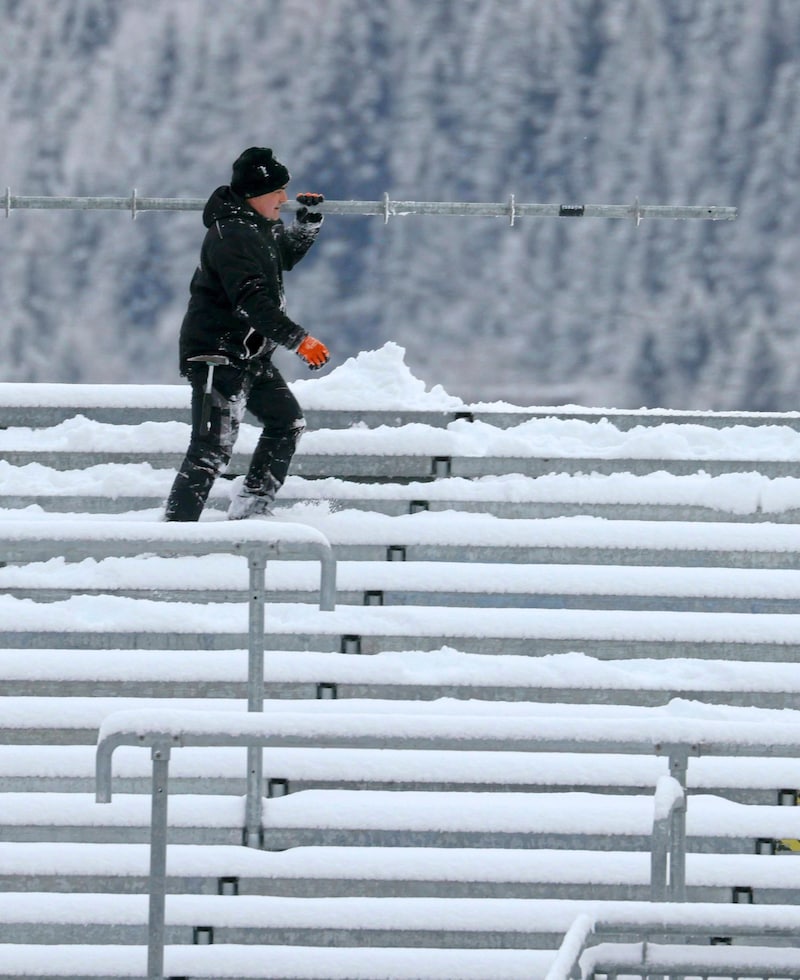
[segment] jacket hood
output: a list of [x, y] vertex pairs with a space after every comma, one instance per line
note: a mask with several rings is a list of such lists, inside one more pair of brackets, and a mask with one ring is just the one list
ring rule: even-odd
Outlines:
[[210, 228], [216, 221], [237, 217], [257, 223], [259, 218], [256, 212], [247, 204], [245, 200], [233, 192], [228, 185], [223, 185], [214, 191], [207, 202], [203, 212], [203, 222], [206, 228]]

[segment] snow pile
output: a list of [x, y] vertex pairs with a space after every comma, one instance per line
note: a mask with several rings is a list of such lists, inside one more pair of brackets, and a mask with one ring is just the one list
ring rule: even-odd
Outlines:
[[322, 409], [334, 407], [344, 410], [412, 410], [449, 411], [466, 409], [465, 403], [459, 398], [450, 395], [438, 384], [428, 392], [424, 382], [414, 376], [405, 363], [405, 349], [391, 341], [378, 350], [362, 352], [346, 361], [329, 374], [318, 379], [298, 380], [291, 384], [292, 391], [306, 409]]

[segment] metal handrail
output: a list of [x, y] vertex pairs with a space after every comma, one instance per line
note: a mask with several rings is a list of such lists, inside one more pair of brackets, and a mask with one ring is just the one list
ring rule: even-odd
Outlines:
[[[682, 802], [690, 756], [794, 756], [800, 746], [800, 732], [797, 725], [771, 726], [768, 734], [760, 724], [731, 726], [727, 724], [660, 719], [654, 723], [561, 719], [531, 723], [529, 719], [475, 718], [467, 728], [457, 716], [448, 724], [440, 719], [414, 719], [413, 724], [401, 716], [360, 715], [351, 730], [339, 717], [322, 719], [310, 712], [272, 716], [226, 712], [197, 712], [147, 709], [111, 713], [100, 726], [96, 756], [96, 801], [109, 804], [112, 793], [112, 756], [117, 747], [132, 745], [151, 748], [152, 774], [148, 948], [148, 978], [162, 977], [165, 928], [166, 863], [169, 762], [172, 749], [190, 746], [247, 747], [249, 752], [271, 746], [447, 750], [466, 750], [654, 754], [668, 757], [672, 783], [663, 783], [655, 817], [667, 810], [671, 820], [669, 849], [676, 864], [685, 856], [685, 808]], [[571, 977], [586, 941], [600, 930], [598, 924], [581, 920], [558, 961], [561, 978]], [[672, 867], [673, 881], [679, 891], [684, 881], [683, 870]], [[671, 924], [660, 921], [658, 934], [670, 932]], [[800, 922], [793, 926], [793, 935], [800, 931]], [[617, 929], [619, 922], [611, 922], [608, 928]]]
[[[683, 220], [689, 219], [712, 220], [736, 220], [739, 210], [734, 207], [671, 205], [642, 205], [637, 199], [631, 204], [596, 204], [518, 203], [512, 194], [507, 202], [492, 203], [448, 201], [430, 202], [393, 200], [385, 193], [378, 201], [328, 200], [317, 207], [324, 214], [382, 216], [385, 224], [392, 217], [414, 214], [479, 217], [506, 217], [512, 227], [519, 217], [544, 217], [632, 219], [638, 227], [644, 218]], [[7, 186], [3, 202], [6, 218], [15, 210], [115, 210], [130, 211], [132, 219], [144, 211], [201, 211], [207, 202], [205, 198], [172, 198], [140, 197], [135, 187], [129, 197], [71, 196], [29, 196], [13, 195]], [[294, 202], [287, 202], [281, 209], [293, 213], [299, 206]]]
[[[45, 560], [59, 555], [69, 562], [85, 558], [131, 557], [143, 554], [154, 554], [166, 557], [217, 554], [241, 555], [247, 559], [249, 575], [248, 592], [248, 666], [247, 695], [249, 712], [262, 712], [264, 702], [264, 662], [266, 589], [265, 576], [268, 560], [315, 560], [320, 562], [320, 610], [331, 611], [336, 607], [336, 561], [330, 543], [321, 532], [306, 526], [273, 522], [149, 523], [114, 521], [90, 522], [66, 520], [49, 522], [27, 521], [5, 522], [0, 531], [0, 561], [17, 562]], [[263, 796], [263, 773], [261, 748], [248, 748], [246, 815], [248, 843], [257, 847], [261, 829], [261, 803]]]
[[[800, 921], [795, 907], [728, 906], [706, 903], [679, 903], [669, 902], [636, 907], [636, 903], [617, 903], [616, 911], [579, 914], [567, 931], [544, 980], [587, 980], [598, 975], [643, 977], [659, 976], [669, 980], [690, 976], [789, 978], [800, 975], [800, 963], [775, 962], [775, 954], [794, 952], [800, 934]], [[766, 942], [764, 946], [744, 948], [738, 943], [715, 962], [714, 951], [698, 941], [709, 941], [717, 936], [748, 941], [754, 937]], [[670, 941], [677, 944], [672, 950], [679, 952], [680, 966], [658, 954], [671, 951], [669, 946], [653, 946], [654, 939], [659, 943]], [[781, 948], [787, 940], [791, 942], [791, 949]], [[640, 937], [630, 946], [632, 934]]]

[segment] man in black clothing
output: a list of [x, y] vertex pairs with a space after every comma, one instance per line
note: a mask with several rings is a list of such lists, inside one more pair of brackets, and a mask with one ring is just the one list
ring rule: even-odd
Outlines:
[[[191, 282], [189, 306], [180, 331], [180, 370], [192, 385], [192, 431], [190, 444], [165, 506], [166, 521], [198, 521], [214, 481], [229, 463], [245, 407], [264, 425], [242, 487], [228, 509], [229, 520], [271, 513], [269, 507], [285, 479], [305, 422], [299, 405], [270, 358], [279, 345], [294, 351], [313, 369], [321, 368], [330, 358], [327, 348], [286, 315], [283, 277], [308, 251], [322, 226], [322, 214], [308, 210], [324, 200], [321, 194], [299, 194], [295, 221], [287, 228], [279, 218], [290, 174], [268, 148], [251, 147], [235, 161], [230, 185], [218, 187], [206, 204], [202, 218], [207, 229], [199, 264]], [[201, 358], [210, 356], [218, 361], [214, 368]], [[213, 370], [211, 392], [206, 391], [209, 372]]]

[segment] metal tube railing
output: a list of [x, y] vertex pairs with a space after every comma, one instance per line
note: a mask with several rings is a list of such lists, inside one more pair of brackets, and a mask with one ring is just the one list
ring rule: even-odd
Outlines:
[[[461, 202], [428, 202], [391, 200], [386, 192], [379, 201], [326, 201], [318, 207], [322, 213], [344, 215], [382, 215], [385, 224], [392, 217], [413, 214], [477, 217], [506, 217], [512, 227], [519, 217], [590, 217], [634, 220], [637, 225], [645, 218], [718, 220], [736, 220], [739, 211], [733, 207], [672, 205], [642, 205], [637, 199], [631, 204], [610, 204], [606, 205], [574, 204], [517, 203], [513, 194], [507, 202], [491, 203]], [[12, 195], [11, 189], [6, 187], [3, 205], [7, 219], [15, 210], [128, 210], [133, 218], [143, 211], [201, 211], [207, 203], [204, 198], [168, 198], [140, 197], [135, 187], [129, 197], [26, 196]], [[299, 205], [287, 201], [282, 210], [293, 213]]]
[[[151, 746], [153, 765], [152, 793], [166, 798], [153, 803], [151, 835], [150, 921], [148, 935], [148, 979], [162, 980], [166, 875], [168, 768], [170, 749], [189, 746], [262, 748], [272, 746], [295, 747], [411, 749], [434, 751], [508, 751], [646, 754], [667, 755], [672, 775], [659, 781], [655, 824], [661, 818], [658, 867], [664, 869], [668, 849], [672, 864], [669, 883], [662, 872], [654, 893], [668, 892], [669, 906], [654, 902], [654, 913], [624, 924], [624, 910], [613, 911], [610, 920], [581, 918], [568, 932], [546, 980], [571, 980], [579, 975], [578, 961], [589, 940], [602, 932], [623, 933], [634, 930], [674, 936], [709, 928], [717, 935], [730, 933], [731, 926], [682, 918], [684, 872], [675, 866], [685, 862], [685, 823], [670, 819], [677, 811], [685, 816], [685, 780], [690, 756], [794, 757], [800, 745], [800, 731], [792, 725], [764, 732], [761, 724], [741, 725], [726, 731], [723, 723], [641, 722], [630, 723], [591, 721], [579, 723], [568, 718], [520, 725], [507, 718], [486, 718], [465, 728], [462, 719], [454, 717], [450, 726], [438, 719], [361, 714], [351, 728], [346, 717], [321, 719], [311, 712], [268, 717], [262, 714], [145, 709], [108, 715], [99, 730], [96, 754], [95, 786], [97, 803], [112, 802], [112, 756], [121, 745]], [[797, 935], [800, 921], [774, 926], [768, 921], [754, 924], [759, 935]], [[748, 933], [753, 930], [749, 905], [727, 914], [747, 919]]]
[[[80, 522], [58, 521], [46, 525], [15, 522], [0, 531], [0, 561], [27, 561], [62, 556], [68, 561], [86, 557], [102, 558], [131, 556], [143, 553], [176, 556], [227, 553], [247, 556], [249, 573], [248, 614], [248, 673], [247, 686], [248, 712], [263, 711], [266, 579], [267, 559], [294, 560], [318, 560], [320, 564], [320, 610], [333, 611], [336, 603], [336, 560], [329, 542], [318, 532], [301, 531], [300, 540], [295, 540], [297, 529], [281, 538], [281, 525], [277, 522], [265, 530], [263, 524], [235, 527], [224, 526], [217, 532], [193, 525], [177, 524], [144, 525], [113, 521], [85, 525]], [[262, 829], [263, 781], [262, 748], [249, 747], [244, 842], [250, 847], [259, 847]]]

